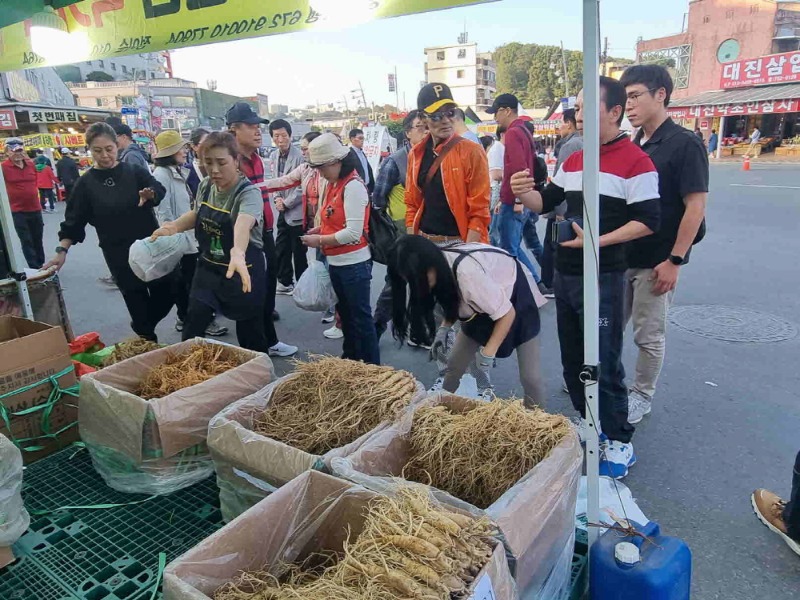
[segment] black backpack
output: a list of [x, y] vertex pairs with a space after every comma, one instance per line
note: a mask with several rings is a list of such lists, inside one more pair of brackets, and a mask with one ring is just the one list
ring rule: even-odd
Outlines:
[[369, 223], [369, 229], [367, 237], [369, 247], [373, 261], [384, 265], [388, 265], [388, 257], [389, 251], [397, 240], [400, 234], [398, 231], [394, 222], [389, 216], [385, 209], [380, 209], [373, 206], [370, 210]]

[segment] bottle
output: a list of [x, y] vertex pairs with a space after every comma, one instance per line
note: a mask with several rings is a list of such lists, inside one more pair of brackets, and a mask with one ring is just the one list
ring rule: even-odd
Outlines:
[[691, 552], [687, 545], [679, 538], [661, 535], [658, 523], [651, 522], [644, 526], [632, 523], [636, 530], [648, 539], [637, 536], [626, 536], [620, 532], [608, 529], [591, 548], [590, 563], [590, 600], [689, 600], [691, 577]]

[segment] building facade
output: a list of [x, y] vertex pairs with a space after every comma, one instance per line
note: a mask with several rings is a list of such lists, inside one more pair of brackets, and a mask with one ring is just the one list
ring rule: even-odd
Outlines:
[[161, 52], [136, 54], [103, 59], [88, 60], [73, 64], [54, 67], [64, 81], [71, 83], [79, 83], [87, 81], [87, 76], [91, 73], [102, 72], [116, 80], [131, 80], [160, 79], [170, 77], [170, 64], [168, 52]]
[[637, 42], [637, 62], [662, 64], [670, 68], [675, 84], [670, 113], [687, 127], [699, 128], [707, 139], [713, 129], [725, 139], [746, 139], [755, 127], [777, 144], [785, 139], [800, 136], [800, 42], [800, 1], [760, 0], [690, 0], [684, 19], [685, 29], [680, 34]]
[[496, 68], [491, 53], [479, 53], [477, 43], [468, 43], [464, 34], [461, 38], [464, 43], [426, 48], [425, 81], [445, 83], [451, 88], [455, 102], [462, 108], [471, 108], [482, 117], [493, 102], [496, 91]]

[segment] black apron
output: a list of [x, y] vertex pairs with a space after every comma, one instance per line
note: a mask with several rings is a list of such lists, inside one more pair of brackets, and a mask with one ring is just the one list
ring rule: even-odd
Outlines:
[[[193, 279], [191, 297], [209, 306], [233, 321], [248, 320], [254, 318], [262, 313], [266, 292], [266, 269], [263, 251], [252, 244], [248, 244], [245, 254], [245, 259], [250, 276], [252, 289], [249, 293], [242, 292], [242, 281], [238, 272], [229, 280], [226, 275], [230, 261], [230, 252], [234, 245], [234, 224], [230, 212], [210, 206], [208, 200], [212, 183], [208, 183], [197, 213], [195, 232], [200, 252], [197, 269]], [[242, 182], [233, 192], [234, 199], [248, 184]]]
[[[484, 248], [466, 251], [453, 247], [442, 250], [449, 252], [456, 252], [460, 254], [455, 260], [452, 269], [458, 285], [457, 269], [462, 260], [476, 252], [486, 252], [502, 254], [515, 261], [516, 267], [516, 278], [510, 301], [515, 310], [515, 318], [508, 334], [500, 346], [496, 354], [496, 358], [505, 358], [511, 355], [515, 348], [529, 341], [537, 336], [540, 330], [540, 320], [538, 308], [527, 278], [519, 261], [506, 252], [496, 248]], [[483, 346], [488, 342], [494, 329], [495, 323], [489, 315], [477, 311], [470, 319], [461, 319], [461, 331], [470, 338]]]

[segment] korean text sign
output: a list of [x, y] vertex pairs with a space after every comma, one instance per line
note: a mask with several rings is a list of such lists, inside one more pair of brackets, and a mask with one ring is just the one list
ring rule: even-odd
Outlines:
[[721, 89], [729, 89], [769, 84], [775, 84], [800, 81], [800, 51], [771, 55], [756, 58], [735, 61], [723, 65], [720, 85]]

